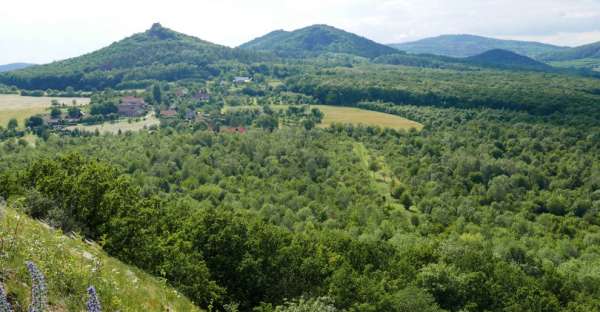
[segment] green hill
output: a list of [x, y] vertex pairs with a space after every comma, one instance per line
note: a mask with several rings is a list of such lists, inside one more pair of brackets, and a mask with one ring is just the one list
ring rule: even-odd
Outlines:
[[262, 37], [253, 40], [240, 46], [241, 49], [250, 50], [271, 52], [284, 57], [296, 57], [315, 56], [327, 53], [342, 53], [355, 55], [370, 58], [377, 57], [383, 55], [396, 53], [396, 50], [365, 38], [327, 25], [315, 25], [290, 32], [281, 30], [272, 32]]
[[22, 69], [35, 65], [36, 64], [24, 63], [12, 63], [10, 64], [0, 65], [0, 74], [1, 72], [5, 72]]
[[600, 41], [595, 43], [589, 44], [557, 52], [548, 54], [543, 56], [542, 59], [546, 61], [569, 61], [585, 59], [600, 59]]
[[134, 84], [148, 80], [160, 80], [171, 81], [189, 78], [208, 78], [219, 74], [219, 69], [217, 63], [225, 61], [243, 61], [254, 59], [255, 55], [247, 52], [218, 45], [170, 30], [155, 23], [150, 29], [114, 43], [107, 47], [91, 53], [78, 57], [45, 65], [0, 75], [0, 83], [27, 89], [64, 89], [69, 86], [79, 89], [100, 89], [108, 87], [118, 87], [128, 83], [133, 87], [139, 87]]
[[528, 57], [506, 50], [498, 49], [494, 49], [475, 56], [466, 58], [467, 62], [477, 65], [505, 69], [526, 70], [547, 71], [552, 70], [552, 67], [546, 64], [537, 61]]
[[104, 311], [199, 311], [189, 300], [161, 281], [148, 275], [133, 267], [124, 264], [106, 255], [99, 246], [83, 242], [80, 237], [75, 236], [69, 237], [43, 223], [31, 219], [13, 210], [0, 207], [0, 281], [4, 286], [10, 302], [17, 311], [26, 311], [30, 298], [30, 279], [25, 266], [25, 261], [33, 261], [45, 276], [48, 289], [48, 302], [52, 311], [84, 311], [87, 296], [86, 289], [92, 284], [96, 289]]
[[535, 42], [530, 42], [510, 40], [503, 40], [472, 35], [444, 35], [425, 39], [413, 42], [394, 44], [389, 45], [396, 49], [412, 53], [423, 53], [456, 57], [468, 57], [480, 54], [490, 50], [499, 49], [503, 49], [534, 58], [540, 55], [569, 49], [567, 48]]

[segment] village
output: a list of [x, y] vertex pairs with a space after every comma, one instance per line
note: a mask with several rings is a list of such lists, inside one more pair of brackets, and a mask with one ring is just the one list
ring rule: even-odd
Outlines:
[[[53, 102], [49, 112], [29, 119], [33, 124], [46, 127], [52, 131], [63, 132], [84, 132], [89, 129], [95, 129], [107, 123], [142, 123], [146, 123], [148, 127], [159, 123], [171, 125], [175, 123], [184, 122], [195, 125], [200, 125], [215, 132], [245, 133], [247, 128], [237, 125], [229, 126], [220, 109], [223, 105], [215, 100], [206, 88], [202, 88], [191, 91], [187, 87], [163, 88], [155, 86], [149, 90], [118, 93], [108, 93], [94, 94], [89, 105], [82, 105], [75, 102], [71, 104]], [[235, 87], [250, 83], [254, 80], [250, 77], [240, 77], [232, 78], [231, 83], [221, 82], [220, 86], [230, 85]]]

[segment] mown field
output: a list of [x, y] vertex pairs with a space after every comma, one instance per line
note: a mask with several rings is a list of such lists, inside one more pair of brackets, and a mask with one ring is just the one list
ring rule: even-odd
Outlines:
[[42, 97], [32, 97], [10, 94], [6, 95], [0, 95], [0, 126], [6, 127], [10, 119], [15, 118], [19, 121], [19, 126], [23, 126], [25, 119], [34, 115], [44, 113], [51, 105], [52, 100], [57, 100], [59, 103], [67, 105], [72, 105], [74, 99], [78, 105], [85, 105], [89, 104], [90, 100], [89, 98], [64, 98]]
[[139, 131], [152, 126], [158, 126], [160, 122], [157, 117], [154, 116], [154, 114], [150, 114], [145, 117], [140, 119], [137, 121], [135, 120], [125, 119], [114, 122], [106, 122], [102, 124], [96, 125], [79, 125], [67, 127], [67, 130], [72, 130], [79, 129], [80, 131], [93, 132], [97, 130], [101, 133], [111, 133], [115, 134], [119, 132], [119, 130], [122, 132], [133, 131], [131, 132]]
[[[414, 121], [395, 115], [372, 111], [356, 108], [339, 106], [323, 105], [311, 105], [310, 108], [317, 108], [324, 113], [324, 117], [319, 127], [324, 128], [328, 127], [335, 123], [372, 126], [376, 126], [398, 130], [408, 130], [413, 128], [419, 130], [423, 128], [423, 125]], [[275, 105], [271, 107], [276, 110], [283, 110], [287, 109], [288, 105]], [[240, 107], [225, 107], [224, 111], [235, 109], [249, 108], [246, 106], [242, 106]]]
[[334, 123], [338, 123], [361, 124], [369, 126], [378, 126], [386, 128], [391, 128], [397, 130], [407, 130], [413, 128], [419, 130], [423, 128], [423, 125], [413, 121], [394, 115], [384, 113], [365, 110], [356, 108], [324, 105], [315, 105], [315, 107], [322, 111], [325, 115], [323, 121], [319, 126], [322, 127], [328, 127]]

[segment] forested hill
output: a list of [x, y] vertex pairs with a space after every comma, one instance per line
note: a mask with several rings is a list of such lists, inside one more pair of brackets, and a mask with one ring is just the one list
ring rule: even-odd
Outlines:
[[544, 54], [567, 50], [567, 48], [535, 42], [531, 42], [510, 40], [503, 40], [472, 35], [444, 35], [436, 37], [423, 39], [418, 41], [398, 44], [391, 44], [392, 48], [412, 53], [423, 53], [456, 57], [468, 57], [480, 54], [490, 50], [498, 49], [502, 49], [510, 51], [533, 58]]
[[334, 53], [342, 53], [371, 58], [377, 57], [383, 55], [396, 53], [396, 50], [363, 37], [326, 25], [315, 25], [290, 32], [280, 30], [272, 32], [262, 37], [253, 40], [240, 46], [240, 48], [247, 50], [265, 51], [272, 52], [280, 56], [289, 57], [295, 57], [314, 56], [329, 52]]
[[23, 70], [0, 75], [0, 83], [28, 89], [64, 89], [69, 86], [79, 89], [99, 89], [118, 86], [127, 81], [132, 87], [136, 87], [135, 83], [141, 84], [145, 80], [163, 80], [170, 81], [188, 78], [207, 78], [218, 75], [220, 71], [216, 63], [229, 60], [244, 62], [250, 60], [255, 60], [257, 56], [249, 52], [218, 45], [176, 32], [155, 23], [150, 29], [114, 43], [107, 47], [82, 56], [41, 66], [34, 67]]
[[577, 47], [563, 51], [558, 52], [549, 54], [543, 56], [543, 59], [549, 61], [569, 61], [573, 60], [593, 58], [600, 59], [600, 42], [594, 43]]
[[542, 63], [530, 58], [507, 50], [495, 49], [496, 50], [491, 50], [478, 55], [466, 58], [467, 61], [472, 64], [508, 69], [527, 70], [552, 70], [552, 67], [546, 64]]

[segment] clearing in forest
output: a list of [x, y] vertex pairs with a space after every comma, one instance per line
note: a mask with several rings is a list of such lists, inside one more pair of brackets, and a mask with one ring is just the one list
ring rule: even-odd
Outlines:
[[75, 100], [77, 105], [85, 105], [89, 104], [90, 100], [89, 98], [74, 98], [52, 97], [35, 97], [23, 96], [12, 94], [0, 94], [0, 126], [6, 127], [10, 119], [16, 118], [20, 127], [23, 127], [25, 119], [37, 114], [45, 113], [51, 106], [52, 100], [56, 100], [60, 103], [68, 106], [73, 105], [73, 100]]
[[408, 130], [412, 128], [419, 130], [423, 128], [422, 124], [404, 118], [396, 115], [348, 107], [323, 105], [311, 105], [324, 113], [324, 118], [319, 127], [328, 127], [334, 123], [339, 123], [360, 124], [368, 126], [377, 126], [399, 130]]
[[73, 130], [78, 129], [81, 131], [90, 132], [94, 132], [97, 130], [101, 133], [110, 133], [117, 134], [119, 131], [124, 132], [130, 131], [133, 132], [140, 131], [148, 128], [152, 126], [156, 126], [160, 125], [160, 120], [153, 114], [155, 113], [151, 113], [146, 116], [142, 118], [136, 119], [127, 119], [119, 120], [115, 122], [106, 122], [101, 124], [95, 125], [80, 125], [72, 126], [65, 128], [68, 130]]
[[[324, 113], [324, 117], [319, 127], [324, 128], [328, 127], [335, 123], [371, 126], [377, 126], [385, 128], [390, 128], [396, 130], [408, 130], [412, 129], [421, 130], [424, 126], [417, 122], [395, 115], [362, 109], [349, 107], [325, 105], [310, 105], [311, 108], [317, 108]], [[223, 111], [239, 109], [245, 109], [254, 106], [226, 106]], [[273, 110], [286, 110], [290, 105], [272, 105]]]

